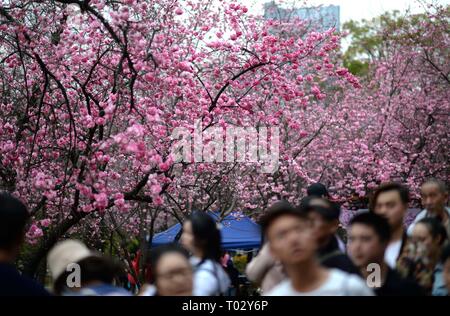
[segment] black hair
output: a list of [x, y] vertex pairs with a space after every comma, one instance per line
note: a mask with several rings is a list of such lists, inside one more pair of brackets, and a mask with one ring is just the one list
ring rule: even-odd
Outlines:
[[170, 243], [168, 244], [162, 245], [151, 250], [150, 259], [151, 257], [150, 262], [152, 269], [154, 273], [152, 274], [153, 278], [152, 281], [155, 282], [157, 278], [156, 269], [157, 265], [162, 257], [166, 254], [171, 253], [175, 253], [179, 254], [188, 260], [189, 260], [189, 254], [187, 250], [180, 245], [175, 243]]
[[[94, 255], [83, 259], [77, 262], [80, 268], [81, 273], [80, 277], [81, 285], [85, 284], [92, 281], [100, 281], [107, 284], [112, 284], [115, 278], [119, 277], [125, 274], [123, 266], [119, 263], [111, 258], [103, 256]], [[57, 295], [61, 295], [66, 287], [67, 277], [73, 272], [69, 271], [62, 274], [55, 280], [54, 285], [54, 293]]]
[[441, 261], [444, 265], [446, 261], [450, 259], [450, 244], [449, 244], [443, 248], [441, 255]]
[[372, 228], [378, 236], [381, 242], [388, 242], [391, 237], [391, 231], [390, 226], [386, 218], [377, 214], [370, 212], [365, 212], [355, 215], [350, 221], [349, 227], [355, 224], [360, 224], [368, 226]]
[[314, 183], [307, 187], [307, 194], [308, 196], [323, 197], [329, 197], [329, 194], [327, 188], [321, 183]]
[[302, 199], [301, 199], [300, 203], [298, 207], [299, 210], [303, 212], [307, 212], [307, 210], [310, 206], [311, 201], [315, 199], [319, 199], [321, 197], [313, 196], [308, 195]]
[[204, 212], [196, 211], [189, 216], [188, 221], [191, 222], [194, 239], [194, 243], [195, 247], [201, 249], [203, 253], [203, 258], [201, 258], [202, 261], [210, 259], [220, 263], [221, 254], [222, 250], [221, 245], [221, 234], [216, 222], [211, 216]]
[[391, 182], [387, 183], [385, 183], [380, 185], [374, 192], [370, 201], [369, 210], [374, 211], [377, 200], [379, 195], [382, 193], [390, 191], [396, 191], [399, 193], [401, 200], [404, 204], [408, 204], [410, 200], [409, 193], [409, 189], [405, 186], [399, 183]]
[[25, 235], [25, 228], [30, 216], [26, 206], [18, 199], [9, 193], [7, 192], [0, 192], [0, 249], [11, 250], [14, 246], [19, 244]]
[[260, 223], [262, 231], [263, 236], [266, 236], [268, 229], [273, 222], [279, 218], [286, 215], [290, 216], [294, 216], [299, 218], [306, 219], [306, 214], [293, 206], [289, 202], [282, 200], [275, 203], [268, 208], [266, 214], [261, 218]]
[[440, 243], [438, 244], [443, 245], [447, 239], [447, 234], [446, 230], [444, 226], [437, 218], [431, 217], [426, 217], [417, 222], [416, 224], [420, 223], [425, 225], [429, 231], [432, 236], [433, 239], [440, 238]]
[[[305, 213], [316, 212], [321, 215], [323, 219], [329, 222], [332, 221], [339, 220], [341, 209], [340, 205], [338, 203], [334, 202], [322, 197], [314, 196], [307, 196], [301, 200], [300, 204], [298, 208], [300, 211]], [[313, 205], [310, 203], [314, 200], [320, 200], [326, 204], [326, 207], [317, 205]]]

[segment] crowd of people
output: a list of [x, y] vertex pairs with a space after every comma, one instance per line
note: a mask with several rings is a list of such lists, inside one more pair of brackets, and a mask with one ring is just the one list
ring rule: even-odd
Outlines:
[[[396, 295], [417, 296], [427, 295], [440, 296], [450, 295], [450, 210], [447, 206], [448, 192], [445, 183], [436, 179], [429, 179], [421, 187], [421, 200], [424, 210], [418, 214], [410, 226], [405, 228], [404, 221], [410, 201], [408, 187], [398, 183], [384, 183], [373, 192], [368, 211], [359, 212], [353, 216], [346, 230], [346, 241], [339, 237], [341, 206], [331, 199], [325, 186], [319, 183], [311, 185], [307, 190], [308, 196], [302, 199], [300, 205], [293, 205], [283, 200], [276, 202], [266, 210], [260, 222], [262, 230], [262, 246], [258, 254], [246, 266], [245, 273], [248, 279], [258, 286], [262, 295], [271, 296], [388, 296]], [[30, 215], [25, 205], [11, 194], [3, 192], [0, 196], [0, 296], [10, 295], [45, 296], [49, 295], [76, 296], [234, 296], [239, 285], [235, 282], [236, 276], [230, 273], [232, 265], [230, 257], [221, 250], [221, 234], [215, 219], [203, 212], [193, 212], [184, 223], [179, 242], [161, 246], [151, 250], [150, 257], [151, 276], [137, 293], [131, 293], [116, 282], [124, 272], [122, 265], [111, 258], [91, 249], [78, 240], [68, 239], [58, 242], [47, 254], [47, 265], [53, 282], [49, 290], [30, 278], [19, 273], [14, 264], [23, 244], [25, 232]]]

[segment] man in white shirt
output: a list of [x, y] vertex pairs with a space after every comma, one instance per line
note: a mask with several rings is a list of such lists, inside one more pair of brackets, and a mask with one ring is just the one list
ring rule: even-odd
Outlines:
[[311, 223], [306, 214], [292, 207], [288, 202], [281, 201], [271, 206], [261, 222], [263, 233], [269, 243], [270, 251], [274, 258], [282, 263], [289, 278], [282, 282], [265, 295], [272, 296], [318, 296], [322, 295], [333, 296], [373, 296], [372, 290], [368, 288], [363, 280], [357, 276], [335, 269], [327, 269], [320, 265], [316, 254], [318, 247], [318, 242]]
[[436, 217], [443, 224], [446, 229], [448, 235], [450, 236], [450, 208], [446, 206], [449, 196], [447, 188], [444, 182], [440, 180], [436, 179], [429, 179], [422, 184], [421, 189], [421, 198], [422, 204], [425, 209], [419, 213], [411, 224], [408, 228], [408, 235], [412, 235], [414, 225], [422, 219], [428, 217]]
[[395, 269], [399, 257], [402, 251], [407, 239], [404, 227], [403, 228], [404, 217], [408, 209], [409, 197], [409, 189], [398, 183], [386, 183], [379, 186], [375, 191], [371, 202], [370, 209], [371, 211], [384, 217], [388, 220], [391, 230], [391, 238], [386, 249], [384, 258], [389, 267]]

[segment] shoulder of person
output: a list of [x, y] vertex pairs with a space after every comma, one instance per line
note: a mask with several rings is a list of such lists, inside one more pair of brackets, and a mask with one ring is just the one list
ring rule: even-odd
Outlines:
[[142, 290], [138, 295], [139, 296], [155, 296], [156, 292], [156, 287], [152, 284], [146, 284]]
[[373, 296], [375, 295], [372, 289], [369, 288], [364, 280], [360, 277], [354, 274], [347, 274], [350, 295], [361, 296]]
[[336, 280], [338, 279], [342, 280], [344, 288], [344, 292], [351, 296], [372, 296], [374, 295], [373, 291], [369, 288], [363, 279], [359, 276], [355, 274], [351, 274], [337, 269], [332, 269], [331, 272]]
[[413, 223], [417, 222], [422, 219], [426, 217], [428, 213], [427, 209], [424, 209], [422, 210], [418, 213], [414, 219]]
[[44, 286], [32, 279], [27, 276], [21, 275], [20, 274], [21, 281], [22, 282], [20, 282], [26, 291], [30, 294], [34, 296], [48, 296], [52, 295], [44, 288]]
[[198, 258], [193, 256], [192, 255], [189, 259], [190, 264], [194, 267], [195, 267], [202, 261]]
[[211, 279], [211, 275], [212, 276], [214, 277], [214, 281], [218, 280], [220, 283], [225, 282], [229, 282], [229, 278], [228, 275], [224, 269], [218, 262], [214, 262], [213, 260], [208, 259], [203, 262], [195, 267], [195, 277], [198, 278], [206, 278]]
[[122, 288], [107, 284], [103, 284], [101, 285], [92, 287], [88, 287], [83, 290], [85, 290], [84, 295], [88, 296], [92, 295], [93, 296], [129, 296], [132, 294], [131, 293]]
[[449, 216], [450, 216], [450, 207], [445, 207], [446, 210]]
[[283, 281], [265, 294], [263, 295], [266, 296], [287, 296], [292, 295], [291, 291], [290, 280], [285, 280]]
[[396, 270], [391, 270], [392, 283], [398, 287], [397, 291], [402, 295], [413, 296], [422, 296], [426, 295], [426, 291], [413, 279], [408, 277], [404, 277]]
[[215, 269], [216, 269], [220, 266], [221, 268], [221, 266], [219, 263], [215, 264], [216, 263], [212, 260], [208, 259], [200, 263], [200, 262], [198, 263], [194, 266], [195, 272], [206, 271], [210, 271], [214, 273]]

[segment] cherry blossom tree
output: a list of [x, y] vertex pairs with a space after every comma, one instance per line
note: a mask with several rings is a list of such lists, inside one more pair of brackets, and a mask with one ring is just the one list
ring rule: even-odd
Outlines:
[[[347, 94], [342, 106], [343, 110], [338, 115], [343, 120], [339, 134], [345, 135], [354, 154], [338, 163], [342, 170], [349, 170], [336, 184], [341, 193], [343, 189], [363, 197], [381, 182], [392, 180], [403, 182], [411, 188], [416, 205], [418, 201], [418, 188], [425, 179], [431, 177], [441, 178], [445, 181], [449, 179], [448, 132], [448, 120], [450, 111], [449, 78], [450, 70], [449, 57], [449, 7], [437, 5], [427, 5], [425, 13], [413, 15], [407, 14], [390, 18], [383, 14], [381, 25], [375, 29], [376, 40], [363, 39], [365, 43], [376, 43], [368, 49], [373, 53], [368, 55], [368, 73], [362, 82], [363, 89], [359, 90], [357, 94], [351, 92]], [[346, 149], [344, 142], [337, 145], [338, 151]]]
[[[23, 255], [24, 271], [33, 276], [51, 246], [61, 238], [71, 236], [84, 239], [99, 250], [116, 254], [130, 263], [132, 257], [126, 246], [131, 238], [138, 238], [142, 252], [146, 249], [147, 236], [175, 220], [181, 222], [193, 210], [220, 210], [224, 215], [233, 210], [242, 210], [257, 217], [274, 200], [284, 198], [296, 203], [303, 196], [306, 185], [315, 181], [322, 181], [336, 190], [336, 197], [344, 200], [354, 195], [365, 196], [372, 186], [388, 179], [399, 178], [415, 187], [424, 177], [431, 175], [448, 176], [448, 93], [448, 21], [447, 10], [435, 10], [414, 27], [422, 30], [403, 28], [380, 30], [390, 34], [388, 53], [371, 65], [371, 75], [361, 81], [341, 65], [340, 38], [333, 28], [320, 33], [310, 29], [310, 24], [297, 19], [269, 20], [250, 14], [244, 5], [228, 1], [134, 0], [44, 0], [3, 1], [0, 10], [1, 101], [0, 106], [0, 188], [12, 192], [28, 203], [33, 220], [27, 233], [30, 251]], [[262, 162], [176, 160], [173, 154], [174, 131], [180, 128], [193, 133], [197, 127], [204, 133], [219, 129], [225, 132], [233, 127], [278, 127], [280, 141], [278, 169], [271, 173], [261, 172]], [[211, 139], [205, 136], [201, 145], [207, 145]]]
[[[285, 131], [284, 138], [301, 144], [308, 133], [305, 129], [320, 126], [319, 117], [331, 115], [324, 102], [327, 96], [320, 86], [327, 83], [344, 90], [359, 86], [355, 77], [335, 67], [332, 56], [339, 48], [339, 38], [332, 29], [324, 33], [310, 33], [302, 39], [277, 31], [302, 25], [301, 21], [286, 23], [266, 20], [250, 15], [246, 6], [221, 1], [218, 7], [213, 1], [141, 1], [73, 0], [29, 1], [2, 1], [0, 9], [1, 23], [0, 27], [2, 98], [1, 106], [0, 171], [2, 189], [13, 192], [28, 203], [34, 220], [27, 234], [28, 240], [34, 246], [26, 262], [25, 271], [32, 275], [48, 250], [59, 238], [73, 234], [90, 234], [99, 237], [98, 231], [123, 229], [124, 234], [136, 234], [142, 225], [146, 226], [147, 215], [158, 210], [180, 216], [192, 207], [194, 199], [201, 198], [195, 204], [214, 207], [224, 203], [229, 207], [251, 203], [254, 166], [245, 165], [234, 168], [228, 164], [174, 162], [171, 152], [173, 140], [170, 136], [175, 127], [193, 129], [195, 121], [200, 120], [203, 132], [213, 127], [269, 125], [282, 127]], [[186, 203], [189, 207], [177, 214], [173, 208]], [[144, 208], [146, 215], [137, 216]]]

